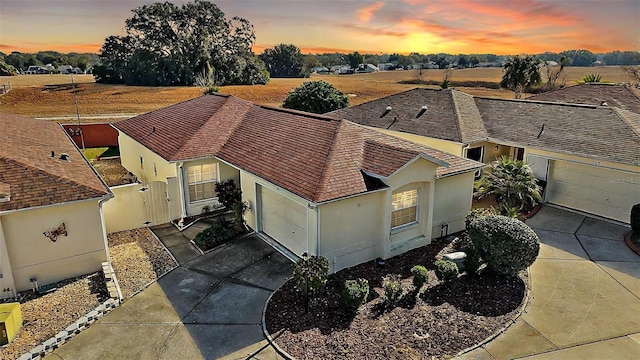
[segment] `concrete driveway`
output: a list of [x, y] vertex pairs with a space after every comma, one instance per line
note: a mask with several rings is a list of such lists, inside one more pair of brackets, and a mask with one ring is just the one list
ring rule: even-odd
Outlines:
[[[275, 359], [280, 358], [264, 339], [261, 318], [264, 305], [269, 295], [292, 275], [293, 263], [254, 235], [229, 243], [223, 247], [202, 256], [188, 242], [189, 236], [196, 236], [197, 228], [181, 233], [172, 226], [161, 226], [153, 229], [178, 260], [180, 266], [134, 297], [51, 354], [46, 358], [57, 359], [212, 359], [220, 358], [241, 359], [252, 357], [259, 359]], [[207, 224], [195, 224], [203, 228]]]
[[640, 257], [627, 248], [622, 237], [631, 229], [545, 205], [528, 223], [538, 234], [542, 243], [538, 259], [531, 267], [531, 298], [525, 314], [504, 333], [482, 347], [460, 357], [464, 359], [510, 359], [515, 358], [550, 359], [640, 359]]

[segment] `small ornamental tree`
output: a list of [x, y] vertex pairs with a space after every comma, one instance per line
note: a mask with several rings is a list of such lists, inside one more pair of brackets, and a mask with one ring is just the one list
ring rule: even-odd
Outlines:
[[242, 193], [240, 189], [236, 185], [233, 179], [229, 179], [215, 184], [215, 189], [219, 202], [228, 210], [232, 210], [235, 204], [241, 201], [241, 197]]
[[525, 269], [533, 263], [538, 256], [540, 245], [538, 236], [531, 228], [519, 220], [499, 215], [489, 215], [475, 220], [469, 224], [469, 235], [473, 244], [479, 255], [486, 263], [488, 268], [495, 273], [512, 276], [516, 276], [518, 272]]
[[300, 86], [294, 89], [289, 93], [282, 106], [285, 108], [321, 114], [347, 107], [349, 103], [348, 97], [340, 91], [334, 88], [331, 84], [324, 81], [312, 81], [310, 82], [305, 82]]
[[310, 256], [307, 260], [303, 259], [299, 259], [294, 266], [293, 276], [295, 285], [297, 289], [300, 293], [305, 294], [308, 280], [308, 293], [309, 297], [316, 297], [321, 293], [325, 286], [327, 280], [329, 269], [329, 261], [325, 258], [321, 256]]
[[539, 67], [540, 63], [537, 59], [531, 56], [515, 56], [506, 60], [503, 66], [503, 76], [499, 87], [514, 91], [516, 99], [520, 99], [524, 91], [529, 87], [540, 84], [542, 80]]
[[419, 291], [422, 286], [428, 281], [428, 271], [425, 267], [420, 265], [415, 265], [417, 266], [412, 267], [410, 271], [413, 276], [413, 284], [417, 290], [415, 291]]

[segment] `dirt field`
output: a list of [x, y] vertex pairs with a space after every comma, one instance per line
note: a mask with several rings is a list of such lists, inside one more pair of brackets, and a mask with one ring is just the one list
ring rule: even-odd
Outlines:
[[[308, 79], [273, 79], [266, 85], [244, 86], [228, 86], [219, 88], [222, 93], [231, 94], [261, 104], [279, 107], [289, 91], [303, 82], [311, 80], [324, 80], [331, 83], [337, 88], [350, 96], [350, 103], [354, 105], [382, 97], [419, 86], [399, 82], [416, 79], [416, 71], [406, 71], [385, 71], [369, 74], [341, 75], [315, 75]], [[76, 91], [80, 116], [86, 116], [108, 114], [137, 114], [150, 111], [198, 96], [203, 93], [199, 87], [139, 87], [119, 85], [95, 84], [90, 75], [78, 75], [73, 78], [78, 83]], [[13, 90], [0, 98], [0, 111], [38, 117], [75, 116], [75, 109], [72, 89], [69, 75], [24, 75], [13, 77], [0, 77], [0, 84], [11, 80]], [[591, 73], [600, 73], [605, 82], [629, 82], [633, 80], [619, 67], [583, 68], [566, 68], [567, 85], [577, 84], [584, 75]], [[499, 82], [502, 72], [501, 68], [477, 68], [471, 69], [453, 70], [449, 81], [470, 81]], [[456, 87], [473, 95], [513, 98], [513, 92], [479, 87]], [[422, 80], [442, 81], [444, 70], [427, 70]], [[106, 122], [120, 119], [105, 117], [98, 119], [84, 119], [83, 122]], [[61, 122], [76, 121], [72, 120], [55, 119]]]

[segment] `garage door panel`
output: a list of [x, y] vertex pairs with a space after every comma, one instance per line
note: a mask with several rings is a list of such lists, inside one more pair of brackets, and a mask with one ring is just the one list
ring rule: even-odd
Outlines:
[[306, 251], [307, 245], [307, 216], [306, 207], [289, 199], [282, 195], [262, 187], [261, 192], [261, 231], [280, 243], [299, 256]]
[[628, 222], [630, 208], [636, 203], [640, 202], [640, 184], [624, 180], [636, 176], [628, 173], [584, 164], [571, 163], [554, 159], [551, 166], [546, 198], [547, 202], [553, 203], [624, 222]]

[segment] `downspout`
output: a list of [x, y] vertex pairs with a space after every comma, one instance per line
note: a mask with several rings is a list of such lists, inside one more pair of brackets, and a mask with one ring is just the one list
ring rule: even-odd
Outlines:
[[319, 209], [319, 205], [316, 205], [315, 211], [316, 217], [316, 237], [315, 235], [316, 241], [316, 247], [315, 252], [317, 256], [320, 256], [319, 251], [319, 247], [320, 227], [320, 220]]
[[180, 223], [182, 223], [182, 221], [186, 216], [185, 194], [184, 181], [183, 166], [183, 162], [179, 162], [178, 165], [178, 176], [180, 195], [181, 214], [181, 218]]

